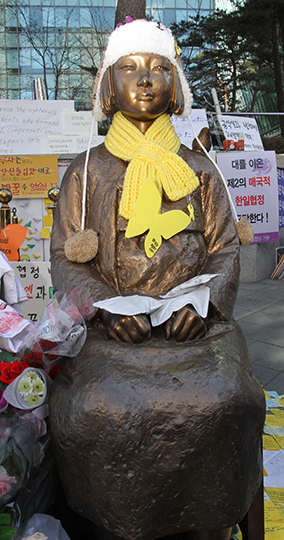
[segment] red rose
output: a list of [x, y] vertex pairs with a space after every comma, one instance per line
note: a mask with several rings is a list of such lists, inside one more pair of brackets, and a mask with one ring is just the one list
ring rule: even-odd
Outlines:
[[21, 362], [15, 362], [9, 363], [5, 362], [1, 362], [0, 365], [0, 381], [1, 381], [8, 385], [9, 384], [19, 376], [25, 369], [31, 367], [27, 364], [25, 364]]

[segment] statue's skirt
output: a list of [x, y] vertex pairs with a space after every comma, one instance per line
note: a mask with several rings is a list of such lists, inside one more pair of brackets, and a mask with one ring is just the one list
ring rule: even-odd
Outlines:
[[261, 440], [265, 411], [264, 395], [260, 385], [254, 376], [245, 339], [240, 329], [234, 321], [215, 324], [203, 340], [181, 344], [171, 341], [167, 344], [159, 330], [147, 344], [131, 345], [106, 339], [103, 329], [95, 328], [89, 331], [86, 344], [77, 358], [64, 360], [51, 399], [51, 421], [56, 457], [69, 506], [106, 530], [128, 540], [149, 540], [171, 534], [191, 530], [225, 528], [239, 522], [247, 512], [261, 482], [262, 472]]

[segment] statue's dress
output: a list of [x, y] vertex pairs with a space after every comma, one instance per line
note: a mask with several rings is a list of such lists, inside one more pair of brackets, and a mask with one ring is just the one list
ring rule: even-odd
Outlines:
[[260, 484], [262, 473], [261, 440], [265, 409], [263, 391], [254, 376], [244, 336], [232, 317], [239, 276], [239, 245], [224, 186], [207, 158], [182, 146], [178, 153], [200, 177], [200, 186], [190, 196], [175, 203], [163, 199], [162, 211], [178, 208], [185, 211], [189, 202], [193, 205], [195, 218], [185, 230], [163, 244], [153, 258], [147, 259], [144, 250], [144, 236], [125, 239], [126, 220], [117, 214], [127, 163], [113, 156], [101, 145], [91, 151], [88, 169], [87, 226], [99, 233], [99, 250], [95, 259], [87, 264], [69, 263], [64, 254], [64, 239], [80, 230], [84, 154], [78, 156], [69, 167], [63, 181], [53, 229], [51, 255], [52, 277], [55, 288], [61, 290], [81, 284], [88, 288], [96, 301], [118, 295], [139, 294], [153, 296], [164, 293], [197, 274], [212, 273], [220, 275], [211, 282], [210, 313], [212, 325], [204, 338], [187, 343], [164, 342], [164, 328], [153, 329], [151, 341], [136, 345], [106, 339], [104, 329], [98, 325], [89, 331], [85, 346], [77, 358], [65, 360], [51, 400], [51, 420], [57, 458], [63, 484], [70, 506], [104, 528], [128, 540], [147, 540], [186, 530], [224, 528], [240, 521], [247, 511]]

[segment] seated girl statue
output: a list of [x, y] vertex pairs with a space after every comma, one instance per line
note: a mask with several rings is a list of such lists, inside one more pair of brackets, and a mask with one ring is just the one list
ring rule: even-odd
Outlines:
[[[113, 115], [112, 124], [103, 144], [91, 149], [85, 176], [85, 152], [70, 164], [63, 180], [53, 226], [51, 252], [52, 277], [55, 290], [66, 290], [79, 285], [88, 289], [96, 306], [96, 313], [84, 347], [78, 357], [64, 361], [51, 400], [51, 419], [56, 455], [63, 486], [70, 506], [108, 533], [107, 539], [150, 540], [184, 532], [186, 539], [228, 540], [231, 526], [241, 521], [248, 511], [261, 483], [262, 473], [261, 440], [265, 410], [263, 392], [253, 373], [244, 336], [232, 316], [239, 280], [239, 241], [225, 188], [213, 165], [203, 153], [181, 145], [170, 119], [172, 113], [186, 118], [190, 112], [192, 97], [183, 72], [173, 34], [161, 24], [138, 20], [120, 26], [111, 34], [96, 81], [93, 112], [97, 120]], [[85, 215], [86, 236], [80, 248], [88, 250], [86, 259], [68, 251], [68, 239], [80, 244], [82, 211]], [[98, 238], [97, 254], [92, 248]], [[86, 239], [91, 230], [91, 243]]]

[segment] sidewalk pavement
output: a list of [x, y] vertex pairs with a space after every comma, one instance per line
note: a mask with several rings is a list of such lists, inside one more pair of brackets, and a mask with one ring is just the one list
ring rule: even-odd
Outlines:
[[284, 278], [273, 280], [268, 279], [258, 282], [240, 284], [234, 312], [234, 316], [241, 327], [246, 337], [252, 361], [254, 374], [263, 386], [266, 391], [274, 390], [280, 395], [284, 394]]

